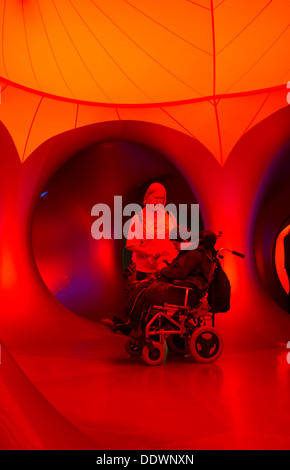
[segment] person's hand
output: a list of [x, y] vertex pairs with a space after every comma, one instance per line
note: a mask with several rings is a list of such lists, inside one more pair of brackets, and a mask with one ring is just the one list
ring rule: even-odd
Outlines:
[[152, 257], [157, 258], [161, 256], [160, 252], [157, 250], [152, 248], [148, 248], [147, 251], [147, 255], [148, 257]]
[[162, 262], [158, 263], [158, 269], [160, 270], [168, 266], [168, 265], [169, 264], [164, 261], [160, 261]]
[[150, 278], [149, 276], [150, 281], [153, 281], [159, 279], [160, 275], [161, 274], [157, 271], [155, 272], [150, 274]]

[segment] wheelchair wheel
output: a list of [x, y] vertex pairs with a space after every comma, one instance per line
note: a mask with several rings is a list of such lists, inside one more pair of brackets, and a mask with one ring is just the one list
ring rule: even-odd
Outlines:
[[141, 349], [140, 344], [138, 341], [131, 338], [129, 338], [126, 343], [125, 345], [125, 349], [128, 354], [133, 357], [138, 356], [141, 354]]
[[220, 334], [214, 327], [209, 326], [205, 326], [199, 328], [194, 331], [192, 335], [189, 343], [190, 351], [194, 359], [198, 361], [203, 363], [212, 362], [216, 360], [221, 354], [223, 349], [223, 342], [222, 338]]
[[159, 365], [164, 361], [165, 355], [165, 350], [163, 346], [158, 342], [152, 341], [153, 342], [149, 345], [145, 345], [142, 350], [142, 357], [144, 361], [147, 365]]
[[176, 334], [172, 334], [168, 336], [167, 341], [168, 348], [173, 352], [180, 354], [185, 354], [188, 350], [188, 346], [186, 341], [185, 338], [179, 336], [179, 335]]

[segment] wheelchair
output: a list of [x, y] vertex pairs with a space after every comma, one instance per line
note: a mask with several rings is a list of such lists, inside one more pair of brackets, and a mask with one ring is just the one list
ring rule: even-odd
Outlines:
[[195, 307], [189, 306], [188, 300], [191, 288], [176, 285], [171, 287], [184, 290], [184, 301], [183, 305], [178, 305], [165, 303], [162, 305], [151, 305], [148, 310], [143, 313], [140, 325], [136, 334], [130, 336], [125, 346], [127, 353], [132, 356], [141, 356], [144, 361], [147, 365], [159, 365], [164, 362], [166, 354], [166, 350], [187, 356], [192, 356], [196, 361], [205, 363], [214, 361], [221, 355], [223, 348], [223, 341], [221, 336], [214, 326], [214, 316], [210, 309], [206, 294]]
[[[125, 347], [127, 353], [131, 356], [140, 356], [146, 364], [152, 366], [161, 364], [165, 361], [167, 353], [172, 351], [185, 357], [190, 357], [197, 362], [202, 363], [211, 363], [218, 359], [222, 353], [223, 349], [223, 339], [221, 334], [216, 328], [214, 324], [215, 314], [209, 304], [207, 291], [194, 308], [189, 305], [189, 301], [190, 293], [193, 289], [189, 287], [174, 285], [171, 286], [179, 289], [183, 289], [184, 295], [184, 301], [181, 305], [165, 303], [162, 305], [151, 305], [148, 309], [143, 312], [138, 330], [128, 338]], [[220, 253], [224, 250], [229, 251], [236, 256], [245, 257], [241, 253], [224, 248], [222, 248], [217, 252], [216, 261], [223, 257]]]

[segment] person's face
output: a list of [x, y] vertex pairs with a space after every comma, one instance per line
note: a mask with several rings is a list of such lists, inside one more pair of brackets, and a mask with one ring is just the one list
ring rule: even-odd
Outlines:
[[165, 196], [164, 191], [160, 190], [157, 190], [150, 194], [147, 199], [147, 204], [151, 204], [155, 205], [160, 204], [164, 205], [165, 203]]

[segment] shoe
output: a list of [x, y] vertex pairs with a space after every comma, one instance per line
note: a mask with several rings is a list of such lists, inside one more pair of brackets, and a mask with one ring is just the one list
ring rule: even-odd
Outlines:
[[115, 315], [114, 314], [113, 319], [114, 324], [125, 323], [129, 322], [128, 321], [128, 319], [125, 319], [121, 317], [119, 317]]
[[115, 325], [114, 322], [110, 319], [102, 319], [101, 322], [103, 324], [107, 327], [112, 331], [116, 330], [115, 329]]
[[131, 321], [128, 321], [124, 323], [116, 323], [114, 324], [115, 328], [115, 331], [120, 332], [125, 335], [128, 336], [129, 336], [132, 330], [132, 326], [130, 322]]
[[103, 324], [110, 329], [111, 332], [116, 333], [120, 332], [121, 333], [127, 336], [129, 335], [132, 330], [132, 326], [130, 322], [131, 321], [124, 321], [119, 318], [115, 317], [114, 316], [113, 320], [109, 319], [102, 319], [101, 322]]

